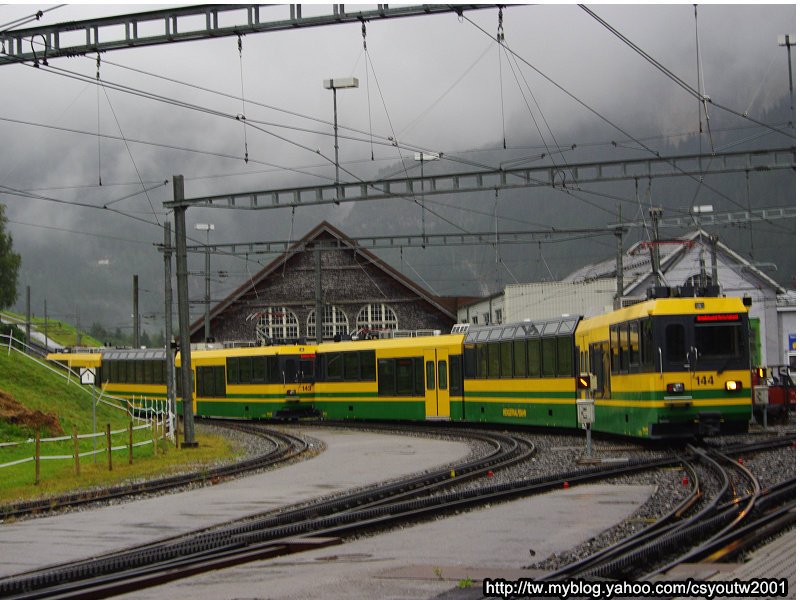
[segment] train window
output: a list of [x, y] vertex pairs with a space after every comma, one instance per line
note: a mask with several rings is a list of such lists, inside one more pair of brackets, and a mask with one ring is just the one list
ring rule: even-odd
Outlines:
[[455, 355], [450, 357], [450, 389], [449, 391], [451, 396], [463, 396], [462, 356]]
[[266, 383], [266, 364], [265, 357], [252, 357], [252, 383]]
[[481, 343], [476, 346], [477, 366], [477, 378], [487, 378], [488, 372], [488, 348], [487, 344]]
[[542, 331], [543, 336], [555, 335], [559, 331], [560, 322], [549, 322], [545, 324], [545, 325]]
[[358, 352], [343, 352], [344, 368], [344, 379], [350, 381], [359, 380], [360, 361]]
[[526, 373], [526, 345], [524, 340], [517, 340], [513, 342], [513, 370], [512, 377], [524, 377]]
[[498, 378], [500, 375], [500, 345], [496, 343], [492, 343], [488, 345], [488, 378]]
[[309, 359], [304, 359], [300, 361], [300, 365], [299, 380], [304, 383], [313, 382], [314, 380], [314, 361]]
[[652, 321], [649, 319], [640, 320], [640, 338], [641, 358], [642, 370], [652, 370], [654, 363], [653, 356], [654, 358], [654, 347]]
[[619, 325], [612, 325], [609, 330], [609, 333], [611, 345], [611, 369], [612, 373], [618, 373], [620, 368], [619, 347]]
[[414, 367], [414, 395], [419, 396], [425, 396], [424, 388], [425, 382], [424, 382], [423, 359], [422, 357], [416, 357], [413, 359]]
[[553, 377], [556, 375], [557, 365], [557, 345], [556, 338], [542, 338], [542, 377]]
[[557, 338], [557, 365], [558, 369], [556, 373], [560, 376], [571, 377], [574, 375], [573, 361], [574, 353], [574, 348], [571, 336], [564, 336]]
[[625, 323], [619, 325], [619, 339], [620, 343], [619, 358], [619, 368], [620, 372], [627, 373], [629, 369], [629, 362], [630, 348], [628, 330], [628, 325]]
[[343, 362], [341, 353], [331, 353], [326, 355], [326, 380], [338, 380], [342, 379], [343, 371]]
[[144, 361], [138, 360], [134, 362], [135, 368], [135, 382], [139, 384], [144, 383]]
[[283, 382], [278, 356], [268, 356], [266, 359], [266, 382], [274, 384], [278, 384]]
[[681, 324], [674, 323], [666, 325], [665, 332], [666, 360], [671, 363], [679, 363], [683, 364], [686, 360], [686, 350], [684, 326]]
[[215, 395], [218, 397], [226, 397], [225, 375], [225, 371], [224, 367], [220, 366], [218, 367], [213, 367], [215, 383]]
[[535, 340], [527, 340], [527, 373], [529, 377], [541, 377], [541, 340], [537, 339]]
[[412, 395], [414, 390], [413, 379], [413, 361], [409, 358], [403, 359], [396, 359], [396, 365], [395, 369], [396, 373], [396, 394], [398, 395], [405, 396]]
[[374, 349], [369, 351], [359, 351], [361, 380], [366, 381], [375, 381], [375, 353]]
[[152, 362], [148, 360], [149, 361], [143, 361], [143, 383], [148, 384], [153, 384], [153, 366]]
[[471, 379], [476, 377], [476, 351], [474, 345], [465, 345], [463, 357], [463, 372], [464, 378], [468, 378]]
[[503, 377], [512, 377], [512, 342], [508, 341], [500, 342], [500, 375]]
[[225, 368], [221, 367], [197, 367], [197, 395], [200, 397], [225, 397]]
[[429, 390], [435, 390], [435, 369], [433, 361], [426, 361], [426, 388]]
[[632, 371], [635, 367], [638, 371], [640, 361], [639, 324], [638, 320], [629, 324], [630, 359], [630, 366]]
[[380, 359], [378, 362], [378, 370], [377, 374], [378, 378], [378, 394], [384, 396], [390, 396], [395, 395], [396, 391], [395, 382], [395, 363], [394, 359]]
[[282, 383], [293, 382], [297, 382], [297, 363], [298, 361], [294, 358], [288, 358], [284, 360], [283, 371]]
[[743, 356], [745, 343], [743, 337], [743, 330], [740, 323], [716, 323], [705, 325], [696, 325], [695, 334], [695, 341], [700, 358], [737, 358]]
[[245, 357], [240, 359], [239, 370], [240, 379], [240, 383], [245, 384], [250, 384], [252, 381], [252, 361], [250, 357]]
[[122, 361], [126, 366], [126, 383], [135, 383], [136, 381], [135, 365], [133, 361]]
[[235, 358], [228, 358], [226, 362], [227, 364], [228, 381], [232, 384], [239, 384], [239, 360]]
[[446, 360], [439, 360], [438, 363], [438, 386], [440, 390], [446, 390], [448, 387], [447, 381], [448, 379], [448, 368]]

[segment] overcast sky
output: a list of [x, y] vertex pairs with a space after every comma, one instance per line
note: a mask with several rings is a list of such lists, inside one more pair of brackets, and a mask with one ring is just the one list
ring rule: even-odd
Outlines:
[[[503, 13], [504, 40], [517, 57], [497, 50], [498, 9], [467, 11], [462, 20], [454, 14], [367, 23], [366, 54], [359, 24], [243, 36], [241, 60], [235, 37], [105, 53], [101, 56], [100, 79], [197, 106], [192, 110], [97, 86], [74, 75], [96, 76], [95, 56], [51, 60], [49, 69], [22, 65], [0, 66], [0, 202], [6, 205], [15, 247], [23, 255], [20, 290], [31, 284], [36, 307], [46, 296], [51, 312], [66, 315], [85, 305], [84, 323], [96, 317], [113, 327], [123, 322], [130, 303], [130, 276], [137, 272], [150, 274], [143, 303], [155, 315], [164, 285], [156, 279], [162, 260], [152, 244], [162, 241], [163, 202], [171, 199], [171, 175], [185, 175], [187, 196], [332, 182], [333, 177], [332, 96], [322, 85], [323, 78], [355, 76], [361, 81], [359, 89], [338, 92], [342, 178], [374, 178], [410, 159], [413, 151], [394, 147], [392, 142], [480, 161], [481, 151], [505, 147], [508, 161], [526, 154], [545, 140], [563, 145], [625, 140], [619, 128], [639, 139], [684, 134], [651, 142], [662, 151], [698, 130], [698, 102], [576, 5], [509, 6]], [[593, 11], [692, 87], [698, 87], [698, 60], [702, 71], [700, 88], [716, 103], [756, 116], [786, 99], [789, 84], [786, 49], [778, 47], [778, 35], [795, 34], [796, 8], [793, 4], [698, 5], [696, 14], [692, 4], [590, 6]], [[189, 210], [188, 223], [215, 222], [214, 241], [224, 242], [297, 238], [325, 217], [347, 230], [345, 215], [357, 221], [357, 210], [347, 207], [310, 210], [245, 212]], [[41, 25], [166, 7], [162, 5], [70, 5], [47, 11], [54, 5], [0, 5], [0, 27], [44, 9]], [[215, 282], [215, 297], [235, 288], [259, 264], [238, 262], [225, 281]], [[20, 189], [67, 202], [59, 204], [2, 193]], [[233, 117], [241, 113], [261, 131], [204, 111], [211, 110]], [[775, 147], [794, 145], [794, 139], [774, 134], [765, 138]], [[533, 66], [593, 110], [588, 110], [534, 71]], [[711, 107], [711, 129], [731, 119]], [[130, 216], [70, 205], [75, 202], [113, 208]], [[327, 5], [304, 5], [304, 16], [327, 12]], [[273, 7], [265, 13], [288, 17], [288, 7]], [[435, 291], [458, 294], [462, 290], [440, 283]], [[580, 131], [593, 131], [597, 139], [575, 139]], [[765, 132], [757, 128], [741, 132], [741, 139]], [[452, 163], [454, 170], [470, 169], [462, 163]], [[754, 125], [741, 118], [739, 127]], [[373, 144], [363, 141], [372, 132]]]

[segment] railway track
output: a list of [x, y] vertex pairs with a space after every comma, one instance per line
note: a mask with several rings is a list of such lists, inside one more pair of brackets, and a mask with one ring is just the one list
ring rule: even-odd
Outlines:
[[763, 490], [758, 480], [748, 469], [731, 457], [789, 445], [793, 440], [784, 437], [747, 444], [733, 444], [723, 447], [725, 451], [705, 448], [691, 448], [695, 460], [715, 475], [716, 487], [701, 479], [695, 466], [688, 459], [684, 464], [693, 486], [689, 496], [656, 522], [628, 537], [600, 551], [548, 574], [543, 580], [553, 581], [571, 577], [639, 580], [650, 580], [684, 562], [711, 561], [728, 559], [794, 523], [795, 478], [792, 478]]
[[157, 584], [167, 577], [173, 579], [209, 569], [288, 553], [298, 548], [304, 549], [319, 540], [338, 540], [342, 537], [461, 510], [494, 501], [506, 500], [562, 487], [566, 477], [573, 484], [674, 464], [677, 459], [669, 457], [620, 465], [579, 469], [554, 476], [537, 478], [457, 492], [443, 492], [444, 484], [479, 474], [484, 475], [487, 468], [497, 468], [530, 456], [533, 448], [518, 436], [453, 430], [454, 435], [476, 437], [491, 441], [495, 449], [489, 456], [464, 463], [456, 468], [447, 468], [393, 482], [389, 485], [363, 490], [309, 506], [298, 507], [278, 514], [266, 513], [120, 552], [15, 576], [0, 580], [0, 596], [25, 598], [50, 597], [103, 597]]
[[[261, 514], [103, 556], [0, 579], [0, 596], [14, 598], [62, 597], [98, 598], [133, 591], [209, 570], [282, 555], [340, 541], [344, 537], [467, 509], [491, 502], [507, 500], [560, 488], [566, 482], [572, 485], [627, 475], [634, 472], [683, 465], [692, 480], [692, 492], [670, 513], [646, 529], [604, 551], [550, 575], [554, 579], [572, 576], [639, 578], [649, 568], [652, 575], [669, 566], [655, 566], [654, 556], [680, 561], [689, 556], [689, 541], [703, 540], [705, 556], [740, 545], [744, 530], [752, 538], [760, 528], [774, 529], [794, 518], [793, 510], [782, 509], [777, 522], [769, 511], [784, 498], [794, 497], [794, 480], [760, 491], [736, 460], [724, 459], [714, 450], [698, 448], [691, 457], [668, 456], [603, 467], [593, 467], [463, 491], [442, 491], [445, 486], [530, 457], [534, 449], [519, 436], [453, 430], [456, 435], [477, 438], [492, 447], [486, 456], [458, 465], [399, 480], [307, 506], [299, 506], [280, 513]], [[694, 463], [715, 471], [716, 487], [709, 492]], [[727, 447], [730, 456], [765, 449], [763, 443]], [[770, 440], [769, 445], [788, 444], [789, 440]], [[749, 507], [746, 517], [740, 517], [744, 503]], [[397, 426], [382, 428], [397, 431]]]

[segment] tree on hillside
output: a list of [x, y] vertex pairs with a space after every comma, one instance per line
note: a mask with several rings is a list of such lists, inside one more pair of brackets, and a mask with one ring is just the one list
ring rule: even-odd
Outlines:
[[16, 301], [17, 295], [17, 276], [21, 261], [20, 255], [13, 252], [12, 236], [6, 232], [5, 227], [7, 220], [4, 213], [5, 209], [4, 205], [0, 204], [0, 309], [10, 307]]

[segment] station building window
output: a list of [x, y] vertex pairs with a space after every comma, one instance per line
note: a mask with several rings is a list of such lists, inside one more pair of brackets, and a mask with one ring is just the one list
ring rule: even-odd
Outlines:
[[396, 330], [398, 326], [397, 316], [393, 309], [384, 304], [368, 304], [361, 309], [357, 316], [357, 328], [360, 330], [366, 328], [370, 330]]
[[[327, 305], [323, 308], [322, 319], [322, 339], [333, 339], [337, 334], [343, 338], [347, 338], [349, 332], [348, 321], [346, 313], [334, 305]], [[312, 310], [308, 316], [307, 325], [307, 336], [310, 338], [316, 338], [316, 311]]]
[[271, 339], [286, 339], [299, 337], [299, 323], [295, 314], [285, 307], [277, 307], [273, 306], [266, 309], [259, 315], [256, 330], [257, 340], [264, 341]]

